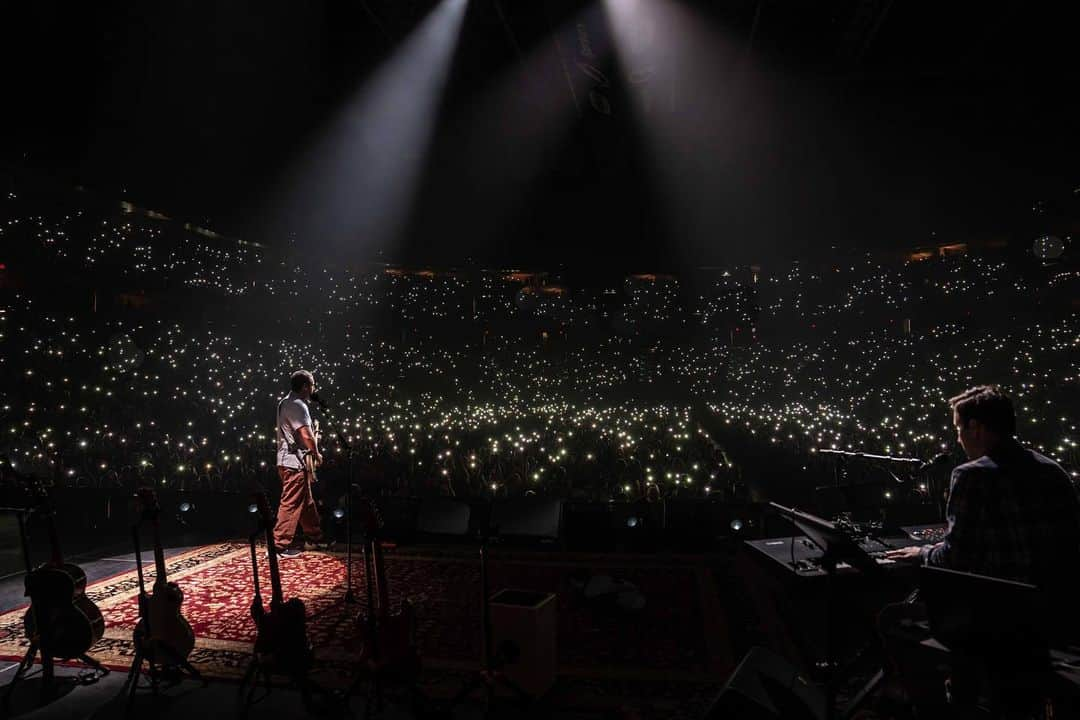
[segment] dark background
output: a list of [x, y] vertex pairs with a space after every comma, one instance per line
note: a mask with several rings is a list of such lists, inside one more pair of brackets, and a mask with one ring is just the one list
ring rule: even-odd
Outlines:
[[[676, 215], [664, 211], [658, 159], [645, 151], [644, 131], [632, 114], [624, 75], [609, 57], [611, 113], [604, 116], [574, 101], [552, 39], [587, 15], [597, 44], [605, 38], [603, 5], [574, 0], [471, 0], [408, 229], [394, 246], [376, 248], [357, 237], [343, 259], [455, 264], [471, 258], [479, 263], [661, 269], [672, 266], [768, 260], [848, 248], [904, 248], [926, 243], [998, 238], [1026, 244], [1043, 230], [1064, 234], [1074, 227], [1078, 169], [1075, 28], [1065, 4], [896, 2], [682, 2], [716, 38], [693, 68], [668, 68], [667, 78], [679, 78], [670, 113], [697, 128], [668, 168], [691, 179], [678, 192]], [[8, 169], [80, 185], [225, 232], [274, 244], [274, 193], [297, 154], [317, 139], [334, 112], [436, 4], [430, 0], [83, 2], [4, 3], [0, 18], [5, 107], [0, 159]], [[521, 122], [555, 103], [568, 112], [569, 123], [547, 131], [542, 163], [517, 167]], [[1031, 212], [1035, 201], [1046, 202], [1044, 215]]]

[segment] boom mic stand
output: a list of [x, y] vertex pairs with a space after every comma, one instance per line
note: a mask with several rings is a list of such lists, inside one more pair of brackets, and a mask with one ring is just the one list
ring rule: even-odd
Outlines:
[[838, 461], [834, 477], [836, 489], [841, 489], [841, 468], [846, 468], [845, 460], [863, 460], [868, 461], [885, 470], [899, 485], [907, 482], [902, 480], [887, 467], [887, 463], [904, 464], [913, 467], [912, 474], [918, 471], [914, 469], [924, 464], [920, 459], [831, 449], [820, 449], [817, 454], [834, 456]]
[[[833, 489], [842, 494], [850, 510], [856, 507], [854, 496], [855, 481], [843, 483], [841, 478], [847, 475], [849, 460], [860, 460], [885, 473], [899, 486], [907, 486], [917, 474], [929, 466], [922, 459], [833, 449], [820, 449], [818, 454], [834, 457], [837, 461], [834, 467], [834, 487], [824, 486], [815, 488], [816, 491]], [[902, 479], [889, 465], [905, 465], [909, 470], [907, 479]]]
[[346, 438], [341, 429], [341, 424], [335, 415], [322, 400], [314, 400], [321, 410], [331, 421], [334, 434], [338, 441], [340, 446], [345, 448], [347, 455], [347, 473], [345, 519], [346, 549], [346, 588], [343, 599], [346, 604], [355, 604], [359, 601], [353, 591], [352, 570], [352, 535], [351, 524], [353, 515], [352, 500], [353, 492], [356, 487], [354, 480], [355, 466], [355, 448]]
[[854, 458], [878, 461], [885, 461], [904, 464], [920, 465], [923, 464], [923, 460], [916, 458], [910, 458], [877, 454], [859, 452], [830, 449], [823, 449], [816, 451], [820, 454], [825, 454], [848, 458]]

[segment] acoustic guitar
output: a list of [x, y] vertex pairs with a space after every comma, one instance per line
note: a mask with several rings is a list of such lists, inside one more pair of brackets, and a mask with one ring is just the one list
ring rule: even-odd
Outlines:
[[281, 584], [277, 555], [273, 539], [271, 516], [266, 493], [257, 493], [255, 500], [260, 525], [259, 530], [265, 533], [271, 588], [269, 608], [265, 608], [259, 584], [257, 559], [252, 539], [252, 555], [255, 595], [251, 607], [251, 615], [257, 626], [255, 652], [258, 662], [279, 672], [296, 676], [304, 676], [309, 669], [312, 661], [312, 650], [306, 630], [306, 608], [299, 598], [284, 599]]
[[[148, 658], [153, 658], [160, 662], [173, 663], [187, 659], [195, 645], [195, 634], [181, 611], [184, 598], [184, 593], [177, 583], [168, 581], [163, 548], [160, 538], [158, 517], [160, 510], [155, 491], [150, 488], [139, 488], [136, 497], [143, 519], [151, 521], [156, 575], [152, 594], [147, 598], [144, 587], [140, 595], [141, 616], [136, 628], [136, 635], [141, 643]], [[158, 648], [163, 649], [165, 657], [156, 657], [155, 653]], [[141, 557], [138, 562], [141, 585]]]
[[82, 657], [104, 635], [105, 623], [101, 611], [85, 594], [87, 579], [85, 572], [77, 565], [65, 562], [61, 550], [55, 523], [55, 514], [49, 493], [38, 478], [24, 478], [36, 499], [35, 512], [45, 519], [51, 550], [51, 559], [27, 573], [25, 584], [25, 594], [30, 597], [31, 605], [24, 617], [25, 632], [32, 642], [37, 639], [44, 651], [52, 657], [64, 660]]
[[[316, 460], [313, 452], [305, 450], [302, 459], [306, 475], [309, 483], [313, 483], [317, 482], [317, 469], [319, 465]], [[318, 420], [313, 420], [313, 435], [317, 448], [321, 437], [321, 433]]]

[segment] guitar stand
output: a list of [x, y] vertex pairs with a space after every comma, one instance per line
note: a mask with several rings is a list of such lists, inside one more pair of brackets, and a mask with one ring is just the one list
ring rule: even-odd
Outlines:
[[490, 669], [482, 669], [467, 683], [461, 688], [451, 703], [451, 708], [455, 707], [464, 701], [474, 692], [479, 689], [484, 690], [486, 704], [488, 712], [499, 689], [506, 690], [512, 694], [519, 708], [526, 708], [532, 703], [534, 698], [511, 679], [500, 669], [502, 661], [497, 658]]
[[385, 686], [384, 675], [389, 672], [384, 668], [380, 668], [373, 662], [360, 668], [353, 682], [348, 689], [344, 691], [342, 699], [345, 703], [355, 694], [362, 682], [369, 679], [371, 684], [365, 701], [364, 718], [374, 717], [382, 712], [384, 707], [384, 696], [383, 691]]
[[[39, 638], [33, 638], [26, 653], [20, 662], [13, 677], [6, 690], [3, 701], [5, 708], [9, 705], [17, 684], [26, 678], [28, 672], [33, 665], [35, 656], [40, 652], [41, 658], [43, 684], [40, 691], [39, 700], [42, 704], [48, 700], [51, 694], [55, 677], [55, 658], [46, 650], [45, 645]], [[83, 654], [76, 658], [96, 674], [90, 679], [80, 674], [75, 682], [86, 685], [91, 684], [110, 673], [109, 669], [87, 654]]]
[[[375, 639], [375, 658], [359, 669], [351, 685], [342, 694], [343, 701], [347, 703], [349, 698], [356, 694], [361, 684], [366, 680], [370, 683], [365, 705], [364, 718], [374, 717], [384, 710], [384, 689], [393, 679], [402, 677], [406, 672], [414, 676], [419, 674], [419, 657], [416, 658], [415, 667], [411, 669], [402, 669], [380, 665], [377, 638], [376, 634]], [[368, 613], [374, 612], [374, 595], [371, 584], [374, 573], [374, 538], [365, 534], [363, 548], [364, 575], [367, 582]], [[415, 704], [417, 690], [415, 681], [407, 683]], [[347, 603], [352, 594], [351, 586], [345, 599]], [[349, 500], [351, 514], [351, 496]], [[358, 602], [355, 598], [351, 602]]]
[[[180, 681], [179, 672], [186, 673], [190, 678], [200, 681], [205, 688], [207, 681], [190, 663], [187, 658], [169, 644], [153, 640], [150, 613], [146, 605], [148, 601], [145, 588], [142, 564], [139, 532], [141, 521], [131, 527], [139, 587], [139, 602], [140, 618], [132, 634], [135, 654], [120, 694], [128, 691], [128, 706], [130, 706], [139, 687], [139, 676], [145, 661], [150, 681], [149, 688], [154, 696], [158, 695], [162, 672], [168, 676], [168, 686], [172, 687]], [[155, 555], [161, 550], [157, 539], [157, 528], [155, 519]]]
[[[51, 651], [52, 634], [48, 630], [42, 632], [43, 628], [48, 628], [37, 615], [37, 608], [32, 599], [28, 612], [34, 619], [35, 634], [29, 636], [29, 646], [5, 692], [2, 705], [6, 709], [9, 705], [18, 683], [25, 678], [33, 665], [35, 656], [40, 653], [42, 669], [42, 684], [39, 694], [39, 703], [44, 704], [52, 693], [55, 676], [55, 657]], [[21, 548], [28, 578], [32, 575], [26, 524], [30, 511], [24, 508], [1, 508], [5, 511], [14, 511], [18, 521]], [[93, 684], [111, 671], [85, 652], [76, 658], [94, 672], [89, 676], [80, 673], [76, 678], [76, 683], [85, 685]]]
[[480, 564], [480, 579], [482, 598], [481, 648], [482, 654], [481, 668], [472, 679], [463, 685], [450, 704], [450, 710], [459, 705], [478, 689], [484, 689], [485, 705], [484, 717], [489, 716], [498, 690], [506, 690], [513, 696], [517, 710], [526, 709], [536, 699], [505, 674], [503, 670], [509, 659], [505, 647], [500, 647], [498, 651], [492, 650], [492, 633], [490, 615], [490, 594], [487, 569], [488, 545], [491, 538], [485, 535], [480, 538], [479, 554]]
[[[272, 684], [271, 680], [274, 670], [271, 665], [262, 661], [257, 656], [252, 658], [238, 687], [238, 695], [240, 699], [242, 715], [257, 702], [268, 696], [272, 690]], [[304, 673], [284, 673], [299, 690], [304, 708], [310, 713], [316, 715], [327, 715], [328, 707], [320, 708], [314, 705], [314, 699], [316, 695], [327, 697], [328, 692]], [[259, 685], [259, 680], [262, 680], [265, 691], [262, 696], [256, 698], [256, 691]]]
[[[135, 638], [136, 649], [134, 658], [121, 692], [129, 690], [128, 703], [130, 704], [139, 688], [139, 677], [144, 661], [147, 666], [147, 673], [150, 679], [149, 688], [156, 697], [164, 674], [168, 679], [167, 686], [172, 687], [180, 681], [179, 674], [186, 674], [189, 678], [199, 681], [204, 687], [209, 683], [190, 662], [168, 645], [157, 643], [155, 648], [148, 649], [146, 640]], [[162, 663], [155, 657], [158, 652], [166, 658]]]
[[[347, 703], [349, 698], [356, 694], [361, 684], [368, 680], [370, 684], [365, 702], [364, 718], [375, 717], [384, 710], [384, 689], [397, 681], [396, 686], [407, 687], [414, 706], [419, 692], [415, 679], [419, 672], [420, 661], [418, 656], [412, 666], [389, 667], [380, 665], [374, 660], [359, 668], [351, 686], [342, 692], [341, 699]], [[414, 679], [406, 681], [401, 679], [409, 676]]]

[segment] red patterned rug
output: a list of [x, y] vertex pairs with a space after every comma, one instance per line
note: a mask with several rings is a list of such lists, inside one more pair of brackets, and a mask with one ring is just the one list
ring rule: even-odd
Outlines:
[[[504, 552], [489, 561], [490, 587], [555, 592], [558, 598], [559, 675], [646, 680], [714, 679], [725, 677], [731, 665], [723, 623], [711, 603], [716, 591], [703, 559], [580, 555], [548, 553]], [[407, 596], [417, 609], [420, 651], [426, 667], [447, 670], [475, 667], [479, 657], [480, 630], [479, 564], [474, 558], [456, 551], [423, 548], [386, 551], [386, 564], [392, 602]], [[190, 661], [208, 677], [235, 678], [241, 675], [249, 660], [256, 630], [248, 612], [253, 593], [249, 548], [242, 543], [207, 546], [172, 557], [168, 562], [169, 576], [185, 590], [184, 612], [198, 639]], [[321, 681], [338, 687], [354, 674], [346, 644], [354, 634], [354, 616], [365, 608], [362, 560], [354, 555], [354, 587], [361, 604], [348, 607], [343, 600], [346, 576], [344, 554], [307, 553], [281, 562], [284, 595], [300, 597], [305, 603]], [[106, 620], [106, 635], [89, 653], [113, 669], [126, 669], [132, 658], [131, 634], [137, 619], [137, 579], [134, 570], [92, 584], [86, 593], [102, 610]], [[630, 611], [606, 599], [586, 599], [581, 584], [599, 574], [635, 585], [645, 600], [644, 607]], [[19, 660], [26, 649], [21, 608], [0, 615], [0, 656]], [[260, 547], [260, 579], [269, 582], [265, 558]], [[147, 582], [154, 580], [151, 565]]]

